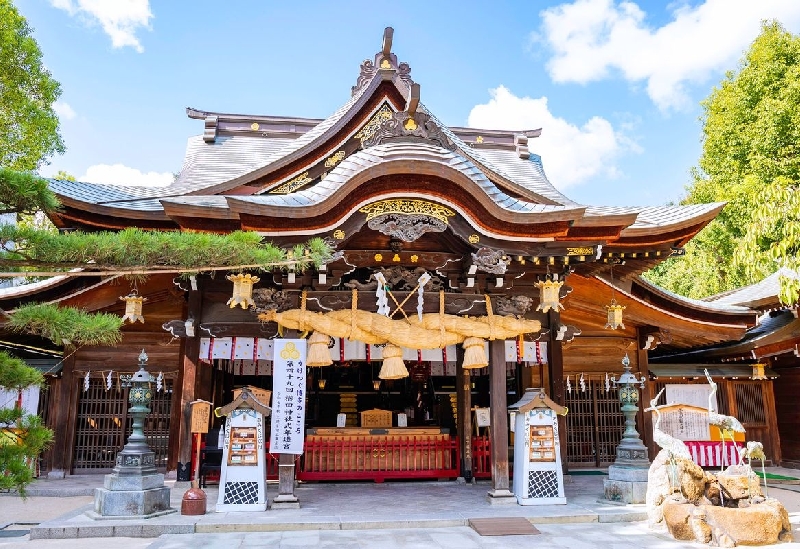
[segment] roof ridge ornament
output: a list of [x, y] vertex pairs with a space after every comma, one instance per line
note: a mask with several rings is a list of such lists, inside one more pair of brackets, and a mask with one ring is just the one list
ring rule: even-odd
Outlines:
[[394, 29], [391, 27], [385, 27], [384, 32], [381, 50], [374, 56], [374, 60], [365, 59], [360, 66], [360, 73], [358, 77], [356, 85], [351, 88], [351, 96], [355, 96], [362, 91], [379, 71], [394, 71], [401, 80], [409, 86], [414, 83], [410, 76], [411, 69], [409, 64], [405, 62], [398, 62], [397, 57], [391, 50], [392, 46]]

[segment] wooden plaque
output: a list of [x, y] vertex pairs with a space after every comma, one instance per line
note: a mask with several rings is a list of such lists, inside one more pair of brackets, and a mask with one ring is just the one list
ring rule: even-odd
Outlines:
[[530, 449], [529, 460], [532, 462], [554, 462], [556, 459], [556, 453], [553, 426], [530, 425]]
[[392, 427], [392, 412], [388, 410], [373, 409], [368, 411], [361, 412], [361, 427], [376, 428]]
[[211, 408], [211, 403], [206, 401], [199, 400], [190, 403], [191, 409], [191, 433], [208, 433], [209, 429], [210, 412]]

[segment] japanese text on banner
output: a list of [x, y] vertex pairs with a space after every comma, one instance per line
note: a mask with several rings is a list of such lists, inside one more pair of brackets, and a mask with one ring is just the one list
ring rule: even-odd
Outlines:
[[303, 454], [306, 389], [306, 339], [274, 339], [273, 377], [273, 403], [271, 421], [270, 453], [279, 454]]

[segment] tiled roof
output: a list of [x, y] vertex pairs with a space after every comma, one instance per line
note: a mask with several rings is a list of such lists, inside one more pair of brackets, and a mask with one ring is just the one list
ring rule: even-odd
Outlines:
[[478, 151], [473, 149], [470, 153], [479, 153], [482, 157], [501, 169], [515, 182], [533, 192], [559, 204], [573, 206], [578, 204], [570, 199], [555, 188], [545, 175], [541, 159], [538, 155], [530, 154], [529, 159], [522, 159], [515, 151], [496, 149], [486, 149]]
[[685, 297], [669, 291], [648, 281], [648, 280], [640, 276], [636, 278], [636, 283], [646, 289], [656, 294], [659, 294], [673, 302], [685, 304], [694, 309], [712, 312], [730, 313], [734, 314], [751, 313], [756, 313], [748, 307], [736, 305], [728, 303], [721, 303], [711, 302]]
[[[638, 215], [635, 223], [622, 231], [622, 236], [632, 236], [639, 233], [645, 234], [654, 228], [676, 226], [692, 225], [707, 217], [711, 218], [723, 207], [725, 203], [711, 203], [705, 204], [670, 206], [658, 206], [637, 208]], [[603, 207], [593, 207], [592, 210], [601, 212], [607, 209]]]
[[330, 196], [359, 173], [378, 164], [399, 160], [429, 161], [448, 166], [469, 178], [477, 185], [503, 209], [519, 213], [527, 213], [564, 212], [566, 216], [570, 212], [578, 218], [582, 212], [583, 208], [572, 203], [568, 206], [538, 204], [514, 198], [506, 194], [487, 178], [481, 170], [470, 160], [461, 155], [438, 146], [430, 144], [391, 141], [359, 151], [346, 158], [319, 183], [310, 188], [286, 195], [268, 194], [249, 196], [231, 196], [228, 200], [286, 207], [296, 207], [319, 203]]
[[757, 283], [747, 286], [705, 298], [703, 300], [711, 303], [750, 306], [758, 302], [773, 299], [777, 306], [780, 289], [780, 276], [793, 278], [797, 278], [800, 274], [790, 269], [782, 268], [776, 272]]

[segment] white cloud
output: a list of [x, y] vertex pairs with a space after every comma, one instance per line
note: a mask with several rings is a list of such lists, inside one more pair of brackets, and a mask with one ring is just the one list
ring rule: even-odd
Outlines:
[[619, 71], [626, 80], [633, 82], [645, 81], [648, 95], [661, 110], [682, 108], [689, 104], [685, 85], [705, 82], [711, 77], [733, 68], [744, 51], [759, 33], [762, 19], [777, 19], [789, 28], [800, 24], [800, 2], [783, 0], [708, 0], [695, 6], [678, 3], [671, 11], [671, 21], [657, 29], [647, 24], [645, 12], [635, 2], [608, 0], [578, 0], [546, 9], [541, 13], [542, 23], [540, 30], [533, 37], [550, 48], [552, 56], [546, 66], [553, 81], [585, 83], [608, 78], [613, 71]]
[[53, 109], [58, 116], [62, 120], [71, 120], [75, 118], [76, 114], [74, 110], [68, 103], [61, 101], [57, 101], [52, 104]]
[[608, 120], [596, 116], [591, 118], [580, 127], [554, 115], [549, 110], [546, 97], [536, 98], [514, 96], [504, 85], [490, 91], [491, 97], [488, 103], [474, 106], [468, 118], [468, 126], [489, 129], [514, 129], [518, 130], [542, 128], [541, 136], [529, 141], [529, 150], [541, 156], [549, 180], [559, 189], [575, 185], [596, 176], [615, 177], [619, 175], [615, 162], [616, 158], [626, 151], [639, 152], [639, 147], [614, 127]]
[[150, 20], [153, 16], [149, 4], [149, 0], [50, 0], [51, 5], [85, 21], [89, 25], [100, 24], [104, 31], [111, 39], [113, 48], [133, 47], [137, 52], [142, 53], [144, 49], [136, 36], [136, 32], [140, 28], [150, 29]]
[[150, 172], [144, 173], [137, 169], [120, 164], [109, 165], [103, 164], [99, 164], [88, 167], [86, 173], [76, 179], [80, 181], [92, 183], [137, 186], [164, 186], [168, 185], [173, 181], [174, 177], [172, 173], [166, 172], [161, 173], [155, 172]]

